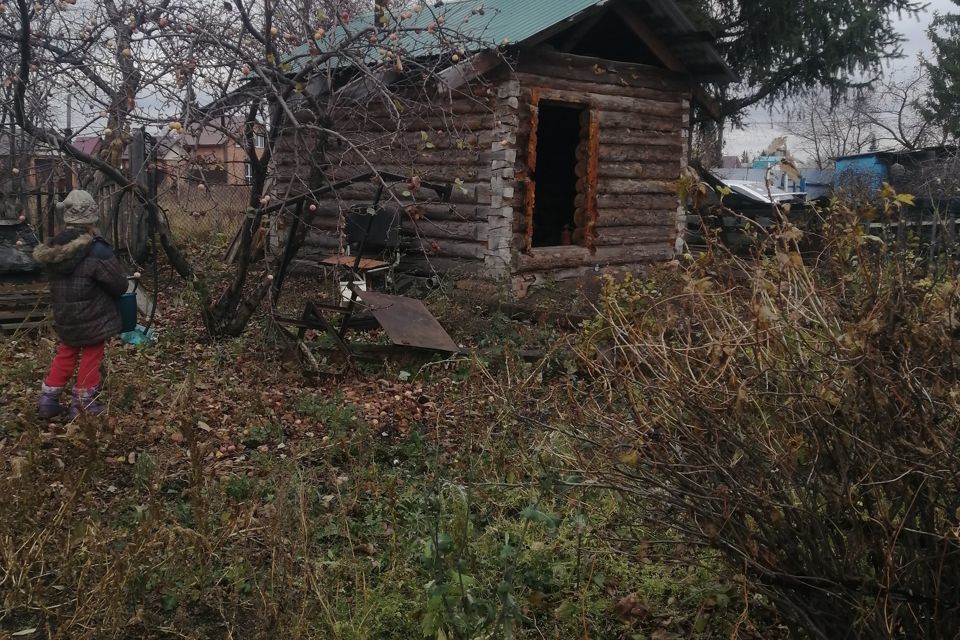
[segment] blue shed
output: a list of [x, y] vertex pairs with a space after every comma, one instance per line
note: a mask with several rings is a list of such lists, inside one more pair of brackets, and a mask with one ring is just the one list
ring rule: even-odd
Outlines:
[[883, 182], [890, 182], [890, 168], [896, 161], [898, 154], [894, 152], [882, 151], [839, 157], [835, 159], [834, 188], [841, 188], [855, 184], [865, 188], [879, 191]]

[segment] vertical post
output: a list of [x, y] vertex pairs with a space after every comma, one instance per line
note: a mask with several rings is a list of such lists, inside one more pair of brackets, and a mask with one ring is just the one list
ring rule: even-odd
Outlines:
[[[43, 224], [42, 199], [41, 193], [38, 189], [35, 193], [35, 200], [37, 221], [35, 221], [35, 225], [39, 232], [40, 240], [41, 242], [46, 241]], [[34, 223], [31, 219], [29, 222]]]

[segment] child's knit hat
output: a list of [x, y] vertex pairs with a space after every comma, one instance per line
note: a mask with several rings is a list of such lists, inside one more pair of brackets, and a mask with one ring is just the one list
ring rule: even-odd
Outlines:
[[58, 203], [57, 207], [64, 212], [63, 217], [65, 224], [75, 226], [95, 225], [99, 223], [100, 219], [99, 212], [94, 199], [91, 194], [84, 190], [72, 190], [62, 202]]

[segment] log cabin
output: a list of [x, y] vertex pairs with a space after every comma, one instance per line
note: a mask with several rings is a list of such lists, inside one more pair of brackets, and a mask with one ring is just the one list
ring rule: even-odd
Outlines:
[[[372, 169], [456, 184], [449, 202], [419, 200], [415, 185], [400, 185], [391, 195], [404, 204], [402, 226], [408, 240], [402, 266], [413, 271], [507, 282], [520, 297], [533, 285], [598, 273], [636, 270], [649, 262], [670, 260], [681, 247], [686, 220], [678, 200], [676, 183], [687, 162], [692, 114], [716, 112], [703, 87], [737, 79], [718, 54], [710, 35], [697, 30], [673, 0], [463, 0], [424, 6], [389, 17], [398, 25], [397, 49], [380, 48], [372, 73], [356, 76], [331, 89], [330, 73], [317, 73], [308, 84], [295, 114], [298, 123], [322, 120], [337, 133], [320, 140], [302, 127], [287, 127], [276, 144], [274, 174], [280, 199]], [[299, 260], [311, 261], [343, 248], [344, 212], [370, 206], [377, 184], [351, 185], [318, 202], [308, 221]], [[441, 27], [453, 32], [440, 55], [411, 53], [428, 48], [415, 38]], [[282, 216], [271, 245], [282, 246], [286, 226]], [[304, 60], [319, 53], [317, 46], [299, 52]], [[383, 0], [376, 21], [385, 23]]]

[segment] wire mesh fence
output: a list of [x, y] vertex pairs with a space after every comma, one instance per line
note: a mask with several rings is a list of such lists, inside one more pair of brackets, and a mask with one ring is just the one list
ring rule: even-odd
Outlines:
[[188, 245], [195, 242], [206, 242], [216, 235], [221, 234], [231, 236], [239, 229], [249, 203], [250, 189], [249, 185], [207, 184], [183, 180], [171, 181], [164, 180], [158, 190], [158, 205], [167, 219], [174, 238], [178, 243]]
[[[240, 228], [249, 202], [250, 186], [243, 184], [206, 184], [191, 180], [163, 180], [158, 191], [158, 205], [169, 224], [174, 238], [178, 244], [205, 243], [218, 234], [232, 236]], [[99, 232], [117, 249], [135, 256], [142, 255], [146, 246], [148, 233], [143, 206], [130, 191], [111, 183], [94, 195], [100, 212]], [[41, 241], [46, 241], [63, 226], [62, 214], [55, 205], [67, 196], [67, 191], [35, 189], [17, 195], [22, 201], [18, 207]]]

